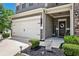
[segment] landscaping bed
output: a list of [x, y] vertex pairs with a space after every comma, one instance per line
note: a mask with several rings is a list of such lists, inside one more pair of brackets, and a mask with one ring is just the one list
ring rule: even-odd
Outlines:
[[31, 56], [64, 56], [64, 55], [63, 51], [57, 48], [52, 48], [52, 51], [46, 51], [44, 46], [39, 46], [39, 47], [32, 49], [29, 47], [26, 49], [22, 51], [22, 52], [27, 54]]

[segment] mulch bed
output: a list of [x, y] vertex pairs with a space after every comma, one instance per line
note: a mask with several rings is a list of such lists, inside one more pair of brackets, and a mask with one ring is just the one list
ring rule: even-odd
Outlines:
[[44, 49], [46, 48], [43, 46], [41, 46], [35, 49], [32, 49], [29, 47], [26, 49], [22, 51], [22, 52], [27, 54], [31, 56], [64, 56], [64, 55], [63, 51], [57, 48], [52, 48], [52, 51], [48, 51]]

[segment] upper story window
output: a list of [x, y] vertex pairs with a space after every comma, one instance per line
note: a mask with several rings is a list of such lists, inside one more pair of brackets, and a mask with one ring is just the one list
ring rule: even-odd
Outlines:
[[33, 3], [29, 3], [29, 6], [33, 6]]
[[22, 8], [25, 8], [26, 7], [26, 3], [24, 3], [23, 5], [22, 3]]
[[56, 3], [56, 7], [58, 4], [59, 3]]
[[36, 3], [39, 5], [40, 5], [40, 3]]
[[19, 6], [18, 7], [17, 5], [16, 10], [19, 10]]

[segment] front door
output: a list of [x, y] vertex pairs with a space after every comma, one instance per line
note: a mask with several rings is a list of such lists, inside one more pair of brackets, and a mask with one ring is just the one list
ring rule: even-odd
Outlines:
[[59, 21], [59, 37], [63, 37], [65, 34], [65, 29], [66, 25], [65, 27], [65, 21]]

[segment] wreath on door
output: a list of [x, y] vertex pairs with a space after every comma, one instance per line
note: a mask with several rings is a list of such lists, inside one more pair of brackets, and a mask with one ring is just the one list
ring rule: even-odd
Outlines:
[[64, 24], [62, 22], [60, 25], [61, 28], [64, 28]]

